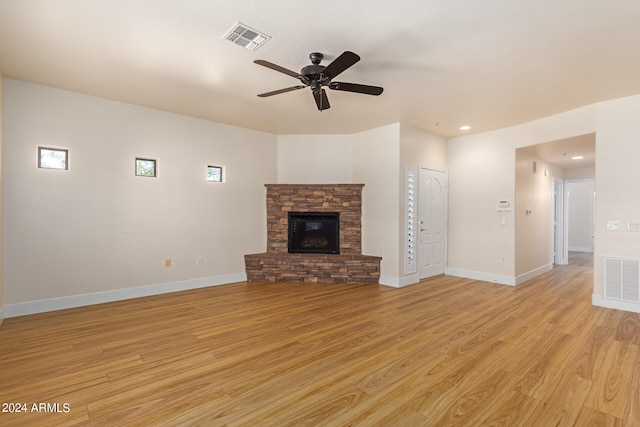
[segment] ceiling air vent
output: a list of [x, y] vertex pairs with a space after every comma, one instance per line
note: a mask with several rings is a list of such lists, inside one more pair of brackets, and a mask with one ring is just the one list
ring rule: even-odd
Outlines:
[[237, 21], [223, 37], [224, 38], [234, 43], [243, 47], [255, 51], [272, 37], [267, 35], [238, 22]]

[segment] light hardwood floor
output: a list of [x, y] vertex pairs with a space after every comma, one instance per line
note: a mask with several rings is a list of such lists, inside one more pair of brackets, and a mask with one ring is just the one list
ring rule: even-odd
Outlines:
[[[572, 253], [572, 266], [563, 266], [515, 288], [507, 286], [444, 276], [401, 289], [370, 285], [331, 285], [242, 283], [4, 320], [0, 330], [0, 402], [28, 404], [28, 413], [0, 413], [0, 425], [79, 425], [332, 426], [640, 426], [640, 315], [591, 306], [592, 278], [591, 258]], [[61, 413], [31, 413], [33, 403], [58, 403]]]

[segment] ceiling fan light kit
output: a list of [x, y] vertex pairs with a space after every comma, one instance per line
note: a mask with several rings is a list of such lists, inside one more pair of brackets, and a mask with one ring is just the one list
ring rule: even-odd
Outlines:
[[309, 87], [316, 103], [318, 110], [322, 111], [330, 108], [330, 106], [326, 92], [325, 87], [334, 90], [379, 96], [383, 91], [382, 87], [342, 82], [334, 82], [331, 80], [360, 60], [358, 55], [349, 51], [345, 51], [326, 67], [320, 64], [324, 56], [322, 53], [315, 52], [310, 54], [311, 65], [307, 65], [301, 69], [300, 74], [265, 60], [254, 60], [255, 63], [298, 79], [303, 84], [264, 93], [257, 95], [260, 97], [267, 97]]

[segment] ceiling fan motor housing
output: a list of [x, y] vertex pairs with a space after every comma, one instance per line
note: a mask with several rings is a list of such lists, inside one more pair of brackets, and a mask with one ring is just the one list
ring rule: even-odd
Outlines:
[[264, 93], [257, 95], [260, 97], [267, 97], [297, 90], [306, 87], [310, 87], [317, 106], [320, 111], [330, 108], [329, 102], [324, 87], [335, 90], [342, 91], [373, 95], [379, 95], [384, 91], [382, 87], [371, 86], [367, 85], [341, 82], [332, 82], [332, 79], [337, 76], [360, 60], [358, 55], [349, 51], [345, 51], [339, 57], [334, 60], [326, 67], [320, 64], [324, 57], [322, 53], [314, 52], [309, 55], [312, 64], [304, 67], [297, 73], [288, 69], [264, 60], [254, 60], [255, 63], [285, 74], [300, 80], [302, 85], [294, 86]]
[[309, 78], [311, 81], [315, 77], [317, 78], [324, 70], [327, 67], [320, 65], [309, 65], [302, 68], [300, 74], [305, 77]]
[[313, 90], [317, 90], [320, 86], [328, 84], [330, 77], [322, 74], [326, 67], [321, 65], [320, 64], [324, 56], [321, 53], [315, 52], [308, 55], [313, 65], [307, 65], [301, 69], [300, 73], [305, 79], [300, 80], [304, 82], [306, 80]]

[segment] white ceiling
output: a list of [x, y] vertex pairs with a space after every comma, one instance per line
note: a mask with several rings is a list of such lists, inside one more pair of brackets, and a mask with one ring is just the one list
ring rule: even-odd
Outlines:
[[[211, 0], [0, 0], [0, 66], [4, 76], [277, 134], [348, 134], [401, 121], [446, 137], [464, 134], [458, 127], [470, 124], [472, 133], [510, 126], [601, 101], [640, 93], [640, 0], [505, 0], [485, 1], [459, 0], [327, 0], [312, 3], [290, 0], [238, 0], [226, 2]], [[308, 54], [317, 51], [326, 55], [325, 66], [345, 50], [355, 51], [363, 59], [339, 76], [339, 80], [385, 87], [380, 97], [328, 90], [331, 109], [319, 113], [308, 88], [262, 99], [257, 94], [298, 84], [296, 79], [252, 63], [261, 58], [297, 72], [309, 63]], [[266, 45], [253, 53], [221, 38], [237, 20], [273, 37]]]
[[[540, 159], [564, 169], [568, 169], [591, 168], [595, 167], [595, 134], [594, 133], [553, 141], [522, 148], [521, 149], [531, 154]], [[579, 159], [573, 157], [581, 157]]]

